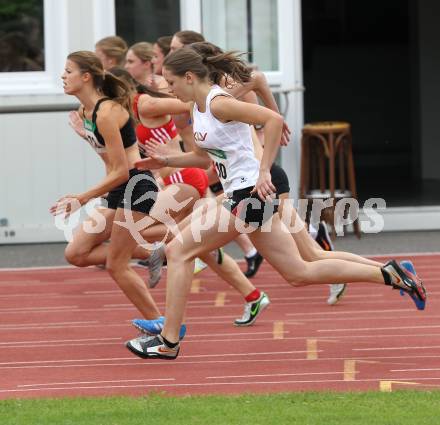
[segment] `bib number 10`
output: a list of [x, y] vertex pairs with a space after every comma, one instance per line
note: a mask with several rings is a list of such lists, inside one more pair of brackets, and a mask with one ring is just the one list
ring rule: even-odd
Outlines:
[[217, 171], [218, 176], [222, 179], [226, 179], [227, 177], [227, 173], [226, 168], [224, 164], [219, 162], [215, 162], [215, 167]]

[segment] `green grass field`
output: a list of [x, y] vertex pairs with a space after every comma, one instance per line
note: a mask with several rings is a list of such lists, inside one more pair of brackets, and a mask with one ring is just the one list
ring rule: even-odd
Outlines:
[[148, 425], [154, 423], [178, 425], [215, 425], [219, 424], [236, 425], [278, 425], [283, 424], [322, 425], [440, 425], [440, 392], [406, 391], [397, 391], [390, 393], [369, 392], [349, 393], [321, 392], [317, 393], [291, 393], [264, 395], [171, 397], [155, 394], [144, 397], [74, 398], [21, 400], [17, 399], [0, 401], [0, 425]]

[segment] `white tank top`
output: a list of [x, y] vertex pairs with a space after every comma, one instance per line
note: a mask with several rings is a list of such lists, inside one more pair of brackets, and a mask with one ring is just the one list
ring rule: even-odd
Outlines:
[[211, 101], [217, 96], [221, 95], [232, 96], [223, 90], [218, 86], [214, 85], [208, 94], [206, 100], [206, 111], [203, 113], [199, 111], [196, 103], [194, 103], [193, 112], [193, 128], [195, 140], [198, 146], [206, 151], [214, 162], [217, 173], [224, 190], [225, 194], [230, 194], [237, 189], [241, 189], [255, 185], [257, 181], [259, 173], [259, 163], [255, 156], [253, 146], [251, 135], [250, 126], [245, 123], [234, 121], [224, 123], [220, 121], [212, 115], [210, 108]]

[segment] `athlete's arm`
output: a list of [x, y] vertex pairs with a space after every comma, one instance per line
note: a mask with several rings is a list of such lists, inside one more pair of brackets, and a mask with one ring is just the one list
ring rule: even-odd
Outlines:
[[[279, 109], [269, 85], [265, 76], [261, 71], [253, 71], [251, 75], [251, 81], [241, 84], [235, 84], [230, 87], [226, 87], [225, 90], [237, 98], [241, 97], [253, 90], [262, 101], [264, 106], [278, 113], [279, 113]], [[288, 143], [291, 131], [285, 121], [283, 124], [283, 128], [280, 145], [287, 145]]]
[[265, 76], [263, 72], [257, 71], [253, 71], [251, 75], [250, 81], [242, 84], [237, 83], [229, 87], [225, 87], [225, 90], [237, 98], [241, 97], [250, 91], [255, 91], [258, 96], [263, 102], [266, 107], [274, 111], [279, 112], [278, 107], [269, 85]]
[[212, 164], [208, 154], [198, 148], [195, 151], [187, 153], [177, 154], [167, 156], [154, 153], [154, 150], [148, 151], [149, 155], [148, 158], [141, 160], [135, 163], [136, 168], [142, 170], [150, 169], [150, 170], [163, 168], [163, 167], [186, 168], [190, 168], [190, 167], [206, 169]]
[[259, 105], [245, 103], [228, 96], [216, 96], [211, 103], [211, 112], [217, 119], [223, 122], [236, 121], [253, 125], [256, 124], [264, 126], [264, 131], [265, 147], [260, 164], [260, 176], [255, 188], [261, 198], [264, 198], [273, 193], [275, 189], [271, 182], [270, 173], [270, 169], [276, 156], [278, 149], [284, 122], [283, 117], [277, 113]]
[[182, 102], [180, 100], [173, 98], [157, 98], [147, 95], [141, 95], [138, 104], [138, 110], [141, 117], [149, 118], [172, 114], [178, 114], [185, 113], [189, 112], [190, 108], [190, 104]]
[[107, 167], [107, 176], [98, 184], [82, 194], [83, 203], [87, 202], [91, 199], [102, 195], [110, 191], [119, 185], [127, 181], [129, 177], [127, 157], [125, 153], [123, 143], [120, 132], [120, 125], [128, 119], [128, 112], [121, 106], [112, 102], [105, 102], [98, 111], [96, 124], [99, 132], [105, 140], [106, 150], [108, 156]]

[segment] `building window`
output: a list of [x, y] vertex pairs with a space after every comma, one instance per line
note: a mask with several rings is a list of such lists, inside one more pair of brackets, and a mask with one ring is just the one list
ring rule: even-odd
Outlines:
[[178, 1], [172, 0], [115, 0], [116, 30], [117, 34], [126, 40], [129, 45], [142, 41], [155, 42], [160, 36], [172, 35], [180, 29], [180, 6]]
[[279, 67], [277, 14], [278, 0], [215, 0], [202, 0], [203, 34], [207, 40], [227, 50], [238, 50], [244, 52], [249, 52], [249, 61], [256, 64], [262, 71], [277, 71]]
[[12, 72], [45, 71], [44, 38], [44, 1], [40, 0], [12, 1], [0, 0], [0, 72]]

